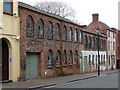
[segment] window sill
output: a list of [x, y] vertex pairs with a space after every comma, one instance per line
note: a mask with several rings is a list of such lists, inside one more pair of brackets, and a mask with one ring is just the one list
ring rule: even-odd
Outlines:
[[60, 68], [60, 66], [56, 66], [56, 68]]
[[67, 67], [67, 65], [63, 65], [63, 67]]
[[47, 69], [52, 69], [52, 66], [47, 66]]
[[73, 66], [73, 64], [69, 64], [69, 66]]
[[12, 16], [14, 15], [11, 13], [3, 12], [3, 14], [6, 14]]

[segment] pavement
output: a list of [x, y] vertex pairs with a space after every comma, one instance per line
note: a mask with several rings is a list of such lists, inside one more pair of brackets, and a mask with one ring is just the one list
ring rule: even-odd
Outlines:
[[[48, 78], [42, 79], [36, 79], [28, 80], [23, 82], [21, 81], [9, 83], [6, 83], [2, 84], [2, 88], [4, 89], [5, 88], [23, 88], [23, 89], [27, 88], [31, 89], [40, 88], [52, 86], [61, 84], [68, 83], [76, 81], [88, 79], [96, 77], [98, 77], [97, 72], [88, 72], [90, 73], [77, 74], [65, 76], [59, 77]], [[102, 74], [99, 76], [103, 76], [115, 73], [118, 73], [118, 70], [106, 70], [108, 71], [103, 71], [99, 72]]]

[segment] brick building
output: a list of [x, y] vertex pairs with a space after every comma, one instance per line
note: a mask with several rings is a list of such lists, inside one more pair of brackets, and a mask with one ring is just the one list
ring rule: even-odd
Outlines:
[[119, 69], [120, 69], [120, 30], [116, 29], [117, 28], [112, 28], [116, 33], [116, 68]]
[[95, 14], [91, 15], [93, 16], [93, 21], [88, 25], [87, 29], [90, 29], [96, 31], [97, 27], [101, 28], [100, 29], [100, 33], [106, 35], [107, 37], [107, 57], [106, 64], [107, 62], [106, 66], [107, 64], [107, 69], [116, 69], [116, 57], [115, 59], [116, 55], [116, 32], [109, 27], [109, 26], [104, 23], [100, 21], [99, 20], [99, 14]]
[[[58, 76], [64, 73], [65, 74], [83, 73], [84, 72], [94, 71], [94, 65], [95, 63], [97, 68], [97, 63], [94, 62], [97, 61], [97, 35], [96, 31], [92, 30], [85, 29], [85, 26], [82, 26], [75, 23], [62, 17], [41, 11], [32, 6], [29, 5], [21, 2], [19, 2], [19, 7], [20, 27], [20, 37], [21, 35], [20, 42], [20, 80], [25, 80], [35, 78], [41, 78]], [[105, 44], [101, 44], [101, 50], [100, 48], [101, 54], [101, 63], [102, 61], [105, 67], [106, 55], [106, 35], [100, 34], [101, 43], [102, 41]], [[91, 51], [89, 53], [94, 51], [95, 55], [92, 54], [91, 59], [90, 59], [84, 54], [89, 51]], [[84, 56], [86, 61], [85, 63], [84, 61]]]

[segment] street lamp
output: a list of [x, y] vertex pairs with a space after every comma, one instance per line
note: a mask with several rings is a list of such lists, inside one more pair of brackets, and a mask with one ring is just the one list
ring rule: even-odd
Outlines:
[[98, 77], [100, 74], [100, 61], [99, 48], [99, 30], [100, 30], [98, 26], [96, 30], [97, 31], [98, 37]]

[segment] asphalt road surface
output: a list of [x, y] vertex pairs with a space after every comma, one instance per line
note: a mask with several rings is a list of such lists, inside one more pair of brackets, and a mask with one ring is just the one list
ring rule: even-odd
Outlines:
[[118, 84], [118, 77], [119, 75], [120, 77], [120, 75], [117, 74], [119, 73], [114, 73], [109, 75], [103, 76], [101, 76], [89, 79], [85, 80], [82, 80], [74, 82], [64, 84], [48, 87], [45, 88], [118, 88], [118, 85], [119, 83], [120, 84], [119, 82]]

